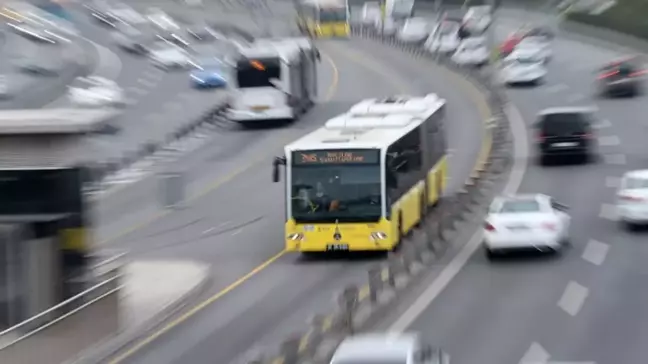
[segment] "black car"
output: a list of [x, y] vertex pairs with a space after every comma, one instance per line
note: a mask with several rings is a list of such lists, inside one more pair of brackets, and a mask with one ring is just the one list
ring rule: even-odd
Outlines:
[[588, 162], [596, 155], [595, 144], [595, 140], [593, 130], [593, 120], [590, 109], [570, 107], [547, 109], [541, 112], [535, 126], [536, 140], [541, 164], [545, 164], [550, 158], [577, 157], [584, 162]]
[[602, 96], [635, 96], [640, 94], [642, 90], [642, 79], [644, 72], [637, 66], [637, 62], [633, 59], [628, 59], [610, 63], [601, 68], [598, 73], [598, 82], [599, 94]]

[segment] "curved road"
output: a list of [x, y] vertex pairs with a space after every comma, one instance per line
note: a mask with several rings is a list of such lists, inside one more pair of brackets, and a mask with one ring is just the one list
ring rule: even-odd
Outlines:
[[347, 284], [364, 278], [367, 267], [381, 257], [363, 257], [350, 260], [303, 261], [297, 255], [283, 254], [283, 196], [281, 184], [272, 184], [270, 180], [270, 163], [272, 156], [280, 153], [284, 144], [319, 126], [326, 120], [348, 109], [352, 104], [365, 98], [407, 93], [414, 94], [436, 92], [448, 100], [448, 126], [449, 147], [453, 150], [450, 185], [456, 189], [472, 169], [481, 141], [482, 101], [476, 100], [475, 90], [456, 79], [422, 61], [412, 59], [395, 50], [364, 41], [351, 40], [321, 43], [321, 48], [326, 55], [319, 77], [324, 101], [300, 122], [278, 130], [231, 131], [218, 136], [213, 142], [178, 162], [194, 182], [191, 187], [195, 198], [181, 210], [165, 214], [147, 224], [128, 229], [127, 223], [147, 220], [146, 215], [155, 215], [155, 187], [152, 180], [142, 181], [111, 197], [111, 207], [99, 211], [100, 222], [113, 222], [99, 227], [105, 249], [129, 249], [138, 258], [198, 259], [212, 265], [214, 275], [208, 301], [196, 315], [124, 358], [112, 363], [237, 363], [264, 349], [274, 349], [283, 336], [304, 328], [311, 313], [331, 311], [333, 294]]
[[[646, 264], [648, 257], [645, 232], [628, 233], [615, 220], [612, 205], [616, 186], [622, 173], [629, 170], [645, 168], [647, 97], [612, 100], [593, 98], [595, 70], [605, 62], [623, 56], [615, 51], [559, 37], [554, 42], [554, 59], [550, 62], [548, 80], [541, 87], [509, 90], [510, 97], [528, 124], [533, 121], [537, 112], [546, 107], [570, 105], [596, 105], [601, 122], [596, 126], [602, 159], [596, 164], [572, 166], [539, 167], [531, 158], [519, 192], [539, 192], [548, 194], [571, 206], [573, 247], [555, 259], [516, 259], [488, 262], [480, 248], [440, 293], [427, 290], [420, 302], [432, 301], [419, 317], [403, 317], [391, 328], [400, 329], [414, 319], [408, 329], [421, 332], [430, 342], [443, 348], [453, 357], [453, 362], [494, 364], [563, 362], [644, 363], [648, 353], [643, 345], [648, 339], [648, 310], [645, 305], [648, 294], [645, 288]], [[526, 22], [553, 22], [548, 16], [503, 10], [499, 16], [496, 31], [499, 39]], [[446, 273], [457, 266], [459, 259], [455, 258], [448, 266]]]

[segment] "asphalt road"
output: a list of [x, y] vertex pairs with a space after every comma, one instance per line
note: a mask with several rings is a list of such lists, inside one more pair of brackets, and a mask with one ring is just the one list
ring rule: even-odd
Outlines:
[[[645, 232], [628, 233], [615, 220], [612, 205], [618, 179], [625, 171], [645, 168], [647, 98], [608, 100], [594, 97], [594, 71], [605, 62], [623, 55], [619, 52], [559, 37], [554, 43], [554, 57], [549, 66], [549, 76], [544, 85], [536, 88], [510, 90], [510, 96], [527, 123], [533, 122], [537, 112], [546, 107], [572, 105], [597, 105], [600, 122], [597, 126], [601, 158], [598, 163], [579, 166], [540, 167], [531, 159], [519, 192], [539, 192], [548, 194], [571, 207], [573, 247], [560, 257], [541, 259], [515, 258], [492, 262], [487, 261], [480, 248], [408, 329], [421, 332], [428, 341], [445, 349], [457, 364], [544, 363], [548, 362], [644, 363], [648, 352], [643, 344], [648, 338], [645, 280], [648, 255]], [[551, 22], [546, 16], [530, 15], [512, 11], [502, 11], [496, 30], [500, 38], [524, 23]]]
[[[452, 83], [456, 80], [437, 69], [394, 50], [366, 42], [353, 40], [324, 43], [320, 46], [336, 66], [324, 61], [320, 75], [323, 97], [333, 78], [337, 88], [331, 99], [319, 105], [299, 123], [276, 130], [230, 131], [179, 163], [195, 183], [192, 191], [204, 191], [205, 186], [211, 186], [212, 190], [202, 194], [180, 211], [173, 212], [128, 234], [102, 244], [104, 249], [130, 249], [135, 258], [197, 259], [211, 264], [214, 272], [210, 296], [219, 292], [283, 250], [283, 185], [270, 183], [270, 163], [273, 156], [279, 154], [284, 144], [300, 136], [364, 98], [406, 93], [421, 94], [434, 91], [446, 98], [449, 105], [448, 120], [449, 146], [453, 154], [451, 162], [451, 186], [456, 187], [471, 170], [480, 146], [481, 115], [471, 92]], [[282, 335], [304, 328], [310, 314], [330, 311], [334, 293], [348, 283], [364, 278], [367, 267], [383, 257], [377, 256], [319, 261], [302, 261], [297, 255], [281, 256], [253, 277], [221, 297], [194, 317], [161, 337], [126, 361], [136, 363], [196, 363], [209, 362], [228, 363], [241, 362], [259, 350], [276, 347]], [[135, 210], [155, 210], [155, 183], [147, 179], [110, 198], [112, 207], [99, 212], [100, 221], [113, 221], [98, 229], [103, 238], [116, 233], [129, 222], [137, 221]]]

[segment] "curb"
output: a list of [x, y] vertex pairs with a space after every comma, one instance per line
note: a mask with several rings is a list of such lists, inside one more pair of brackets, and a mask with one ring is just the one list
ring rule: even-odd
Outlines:
[[212, 282], [213, 277], [210, 268], [207, 273], [196, 286], [171, 303], [166, 306], [158, 313], [148, 320], [135, 327], [128, 328], [99, 343], [83, 352], [74, 360], [70, 360], [65, 364], [97, 364], [105, 362], [138, 341], [143, 340], [146, 336], [176, 315], [188, 306], [194, 303], [205, 292]]
[[403, 245], [398, 253], [389, 254], [386, 261], [368, 270], [366, 284], [346, 286], [335, 298], [337, 306], [334, 312], [328, 315], [312, 315], [307, 331], [287, 336], [279, 347], [278, 354], [258, 357], [247, 364], [269, 364], [328, 363], [336, 347], [345, 337], [361, 331], [387, 312], [399, 298], [401, 292], [423, 277], [429, 266], [437, 262], [461, 236], [460, 232], [470, 228], [486, 213], [485, 208], [497, 192], [503, 177], [507, 175], [512, 161], [510, 132], [506, 112], [507, 101], [504, 95], [484, 72], [459, 67], [436, 55], [430, 54], [419, 46], [402, 44], [392, 37], [384, 37], [371, 30], [354, 28], [354, 36], [367, 39], [400, 49], [416, 58], [426, 58], [432, 64], [442, 67], [475, 87], [486, 99], [492, 118], [484, 120], [485, 129], [482, 147], [477, 157], [473, 171], [464, 184], [463, 189], [452, 196], [443, 199], [435, 209], [429, 212], [427, 222]]

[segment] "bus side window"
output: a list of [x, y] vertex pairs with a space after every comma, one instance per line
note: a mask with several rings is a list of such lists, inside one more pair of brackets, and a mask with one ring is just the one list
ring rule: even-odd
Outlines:
[[399, 143], [402, 143], [402, 152], [406, 158], [408, 166], [408, 172], [415, 173], [421, 169], [422, 165], [421, 142], [420, 129], [416, 128], [403, 137]]

